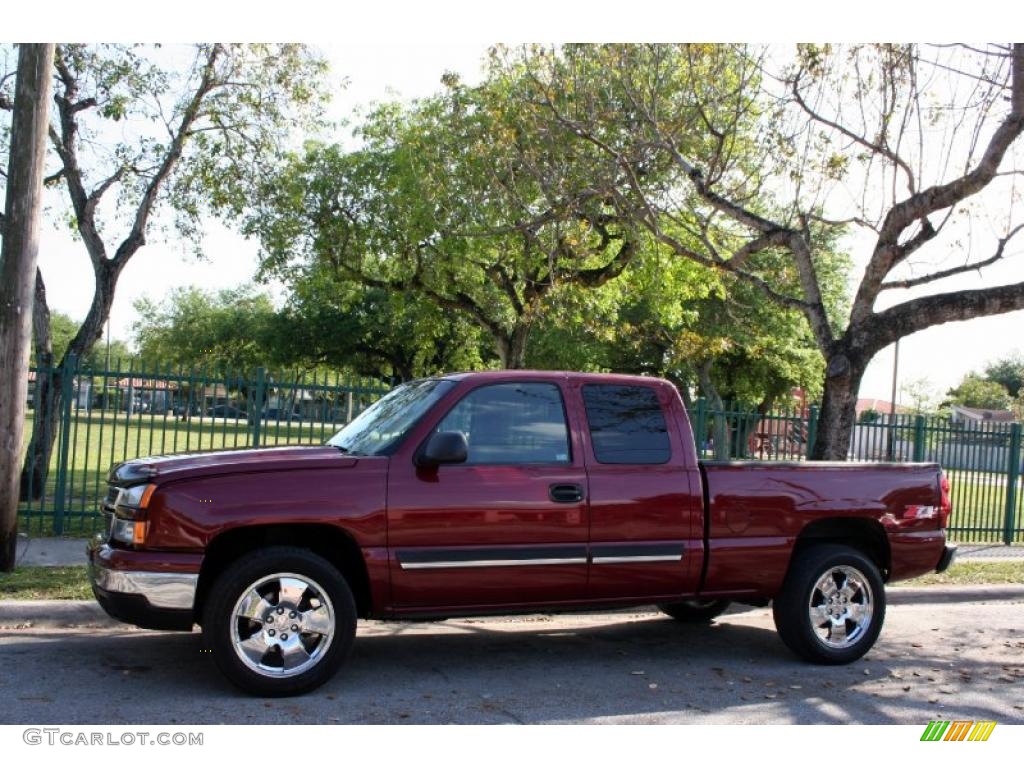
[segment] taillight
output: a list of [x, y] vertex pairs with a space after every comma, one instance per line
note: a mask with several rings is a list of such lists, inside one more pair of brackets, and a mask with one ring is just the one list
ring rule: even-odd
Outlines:
[[947, 527], [952, 508], [950, 489], [950, 485], [945, 473], [940, 470], [940, 482], [941, 496], [939, 514], [939, 528], [943, 529]]

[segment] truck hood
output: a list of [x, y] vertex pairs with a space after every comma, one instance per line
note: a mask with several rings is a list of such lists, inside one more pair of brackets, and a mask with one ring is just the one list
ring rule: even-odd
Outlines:
[[271, 448], [217, 451], [138, 458], [114, 465], [108, 474], [107, 481], [113, 485], [128, 486], [146, 482], [162, 482], [202, 476], [273, 471], [292, 469], [340, 468], [354, 466], [357, 462], [356, 458], [344, 455], [339, 449], [329, 446], [290, 446]]

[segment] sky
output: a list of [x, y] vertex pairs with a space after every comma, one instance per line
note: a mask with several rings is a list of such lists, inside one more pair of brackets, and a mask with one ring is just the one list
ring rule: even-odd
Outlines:
[[[378, 27], [364, 36], [358, 29], [347, 28], [333, 40], [311, 41], [328, 57], [336, 85], [330, 111], [337, 119], [351, 116], [374, 100], [421, 97], [437, 91], [442, 73], [454, 70], [467, 80], [475, 80], [488, 45], [495, 40], [516, 41], [539, 28], [519, 18], [493, 30], [488, 26], [463, 37], [449, 29], [440, 34], [415, 34], [415, 19], [408, 19], [396, 35], [382, 35]], [[258, 248], [217, 222], [209, 222], [204, 240], [205, 261], [198, 261], [185, 245], [165, 242], [155, 237], [128, 263], [118, 286], [110, 322], [113, 337], [130, 340], [135, 300], [145, 296], [159, 301], [174, 287], [194, 285], [209, 289], [234, 286], [252, 280]], [[1024, 312], [934, 327], [900, 341], [899, 382], [926, 377], [937, 394], [955, 386], [966, 372], [982, 369], [987, 362], [1024, 348], [1021, 332]], [[45, 226], [41, 244], [40, 263], [46, 278], [51, 307], [79, 319], [85, 315], [91, 295], [92, 273], [81, 245], [73, 240], [67, 230], [51, 220]], [[866, 373], [860, 395], [888, 400], [893, 378], [893, 347], [879, 352]], [[1001, 269], [962, 277], [963, 287], [1020, 280], [1024, 257], [1019, 248]], [[854, 249], [855, 277], [862, 270], [864, 247]], [[655, 25], [648, 25], [646, 39], [657, 39], [665, 34]], [[267, 288], [279, 299], [284, 293], [281, 285]], [[433, 24], [445, 17], [441, 7]], [[414, 13], [424, 19], [422, 8]]]

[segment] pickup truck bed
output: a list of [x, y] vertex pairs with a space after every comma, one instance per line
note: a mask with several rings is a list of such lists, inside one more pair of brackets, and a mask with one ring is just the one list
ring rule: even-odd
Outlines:
[[682, 622], [711, 620], [730, 602], [773, 604], [780, 636], [795, 653], [817, 663], [844, 663], [864, 655], [879, 634], [885, 611], [884, 583], [947, 567], [953, 555], [943, 533], [950, 510], [947, 484], [937, 464], [698, 462], [690, 426], [679, 395], [669, 382], [645, 377], [551, 372], [510, 371], [452, 375], [413, 382], [394, 390], [324, 445], [136, 459], [112, 468], [103, 508], [110, 517], [110, 535], [90, 551], [95, 595], [111, 615], [141, 626], [188, 630], [198, 622], [219, 669], [246, 691], [280, 696], [309, 690], [325, 681], [348, 655], [359, 618], [416, 618], [656, 604]]

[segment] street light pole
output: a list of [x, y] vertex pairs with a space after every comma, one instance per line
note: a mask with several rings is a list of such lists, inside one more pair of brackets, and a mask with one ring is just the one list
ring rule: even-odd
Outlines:
[[887, 458], [890, 462], [894, 460], [895, 428], [898, 369], [899, 347], [899, 339], [895, 341], [892, 383], [892, 387], [889, 417], [889, 430], [887, 450]]

